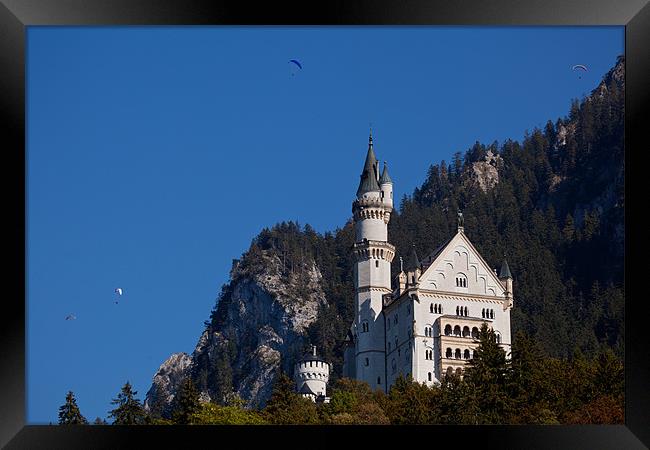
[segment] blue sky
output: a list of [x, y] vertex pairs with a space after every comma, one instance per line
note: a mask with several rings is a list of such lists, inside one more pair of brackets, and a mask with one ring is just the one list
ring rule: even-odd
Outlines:
[[[310, 224], [321, 233], [346, 223], [364, 160], [370, 122], [378, 159], [388, 161], [397, 199], [423, 182], [429, 165], [465, 150], [474, 143], [522, 139], [524, 132], [566, 115], [571, 101], [590, 92], [624, 51], [624, 27], [95, 27], [28, 27], [27, 70], [27, 422], [54, 424], [68, 389], [75, 392], [82, 413], [90, 420], [108, 415], [111, 401], [128, 379], [143, 400], [158, 367], [172, 352], [192, 352], [232, 263], [262, 228], [287, 219]], [[304, 69], [292, 71], [289, 59], [300, 60]], [[586, 74], [571, 70], [575, 63], [588, 66]], [[125, 290], [118, 304], [114, 304], [115, 287]], [[65, 321], [69, 313], [78, 319]]]

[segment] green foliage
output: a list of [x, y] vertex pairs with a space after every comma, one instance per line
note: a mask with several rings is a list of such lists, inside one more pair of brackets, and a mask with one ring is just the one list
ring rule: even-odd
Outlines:
[[183, 381], [175, 398], [172, 413], [172, 421], [176, 424], [192, 424], [193, 418], [200, 410], [201, 406], [199, 399], [199, 393], [190, 377], [186, 377]]
[[146, 417], [146, 413], [139, 399], [136, 398], [137, 391], [133, 391], [129, 382], [127, 381], [121, 390], [117, 398], [112, 400], [111, 404], [116, 405], [116, 408], [109, 412], [109, 417], [114, 418], [113, 425], [140, 425], [145, 423]]
[[200, 408], [199, 411], [193, 414], [191, 421], [192, 424], [213, 425], [262, 425], [268, 423], [259, 411], [244, 409], [238, 406], [222, 406], [212, 403], [203, 403]]
[[58, 416], [60, 425], [77, 424], [88, 424], [87, 420], [81, 413], [77, 404], [76, 399], [73, 392], [69, 391], [66, 396], [65, 404], [60, 407]]
[[320, 423], [315, 403], [310, 400], [302, 397], [295, 392], [295, 383], [286, 374], [281, 373], [276, 381], [273, 392], [263, 411], [265, 420], [272, 424], [315, 424]]

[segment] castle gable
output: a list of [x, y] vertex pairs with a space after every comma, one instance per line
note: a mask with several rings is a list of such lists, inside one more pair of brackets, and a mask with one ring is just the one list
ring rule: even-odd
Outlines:
[[487, 263], [481, 256], [462, 231], [453, 236], [443, 247], [436, 250], [426, 262], [428, 266], [419, 278], [420, 289], [463, 293], [469, 295], [493, 296], [505, 298], [505, 288], [501, 283], [497, 276]]

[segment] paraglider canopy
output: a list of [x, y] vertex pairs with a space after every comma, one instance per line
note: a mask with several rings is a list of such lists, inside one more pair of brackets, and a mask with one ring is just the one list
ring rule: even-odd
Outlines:
[[302, 70], [302, 65], [298, 60], [292, 59], [287, 63], [289, 63], [290, 73], [291, 71], [291, 76], [296, 76], [294, 75], [298, 72], [296, 71]]
[[66, 316], [65, 320], [67, 321], [68, 320], [75, 320], [76, 318], [77, 317], [72, 314], [71, 314], [67, 316]]
[[121, 296], [123, 293], [123, 292], [122, 288], [116, 288], [115, 291], [117, 294]]
[[[587, 67], [585, 65], [579, 64], [578, 65], [574, 65], [572, 68], [572, 70], [580, 70], [585, 72], [587, 71]], [[578, 77], [581, 78], [581, 76]]]

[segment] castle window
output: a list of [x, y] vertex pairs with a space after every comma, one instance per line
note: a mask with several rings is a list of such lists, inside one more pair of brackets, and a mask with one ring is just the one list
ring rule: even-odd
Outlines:
[[465, 307], [464, 310], [464, 316], [468, 316], [468, 307]]
[[443, 313], [443, 309], [441, 304], [439, 305], [438, 306], [438, 313], [441, 314]]
[[456, 369], [456, 373], [458, 376], [462, 375], [462, 367], [461, 369], [460, 367]]
[[444, 333], [446, 336], [450, 336], [452, 333], [452, 328], [450, 324], [448, 324], [445, 326]]
[[501, 342], [501, 336], [497, 331], [496, 336], [496, 342], [499, 343]]
[[470, 337], [470, 330], [468, 326], [464, 326], [463, 329], [462, 333], [463, 337]]
[[366, 367], [369, 366], [369, 358], [365, 358], [365, 365]]
[[452, 358], [452, 355], [453, 353], [451, 348], [447, 348], [446, 351], [446, 357], [448, 358]]
[[377, 384], [381, 384], [381, 379], [379, 376], [377, 379]]
[[428, 372], [428, 381], [432, 381], [432, 376], [431, 372]]
[[482, 318], [485, 318], [485, 310], [483, 307], [482, 312]]
[[467, 348], [464, 352], [464, 359], [468, 360], [469, 358], [470, 360], [470, 352]]
[[375, 262], [376, 264], [377, 269], [379, 266], [379, 261], [377, 260]]
[[461, 330], [460, 326], [456, 325], [454, 328], [454, 335], [457, 336], [461, 336]]
[[461, 359], [461, 351], [460, 349], [456, 349], [455, 352], [455, 358], [457, 359]]
[[490, 318], [493, 319], [494, 319], [494, 310], [491, 310]]
[[471, 334], [472, 338], [477, 339], [479, 338], [479, 331], [477, 327], [473, 327], [472, 330]]
[[310, 368], [311, 367], [313, 367], [313, 361], [309, 361]]
[[362, 322], [362, 332], [368, 332], [369, 330], [369, 325], [367, 321], [363, 321], [365, 322]]
[[446, 371], [446, 375], [449, 376], [451, 376], [453, 373], [453, 369], [452, 367], [448, 367]]
[[456, 277], [456, 286], [466, 288], [467, 286], [467, 278], [462, 274], [458, 274]]
[[433, 302], [430, 306], [430, 313], [434, 313], [434, 307]]

